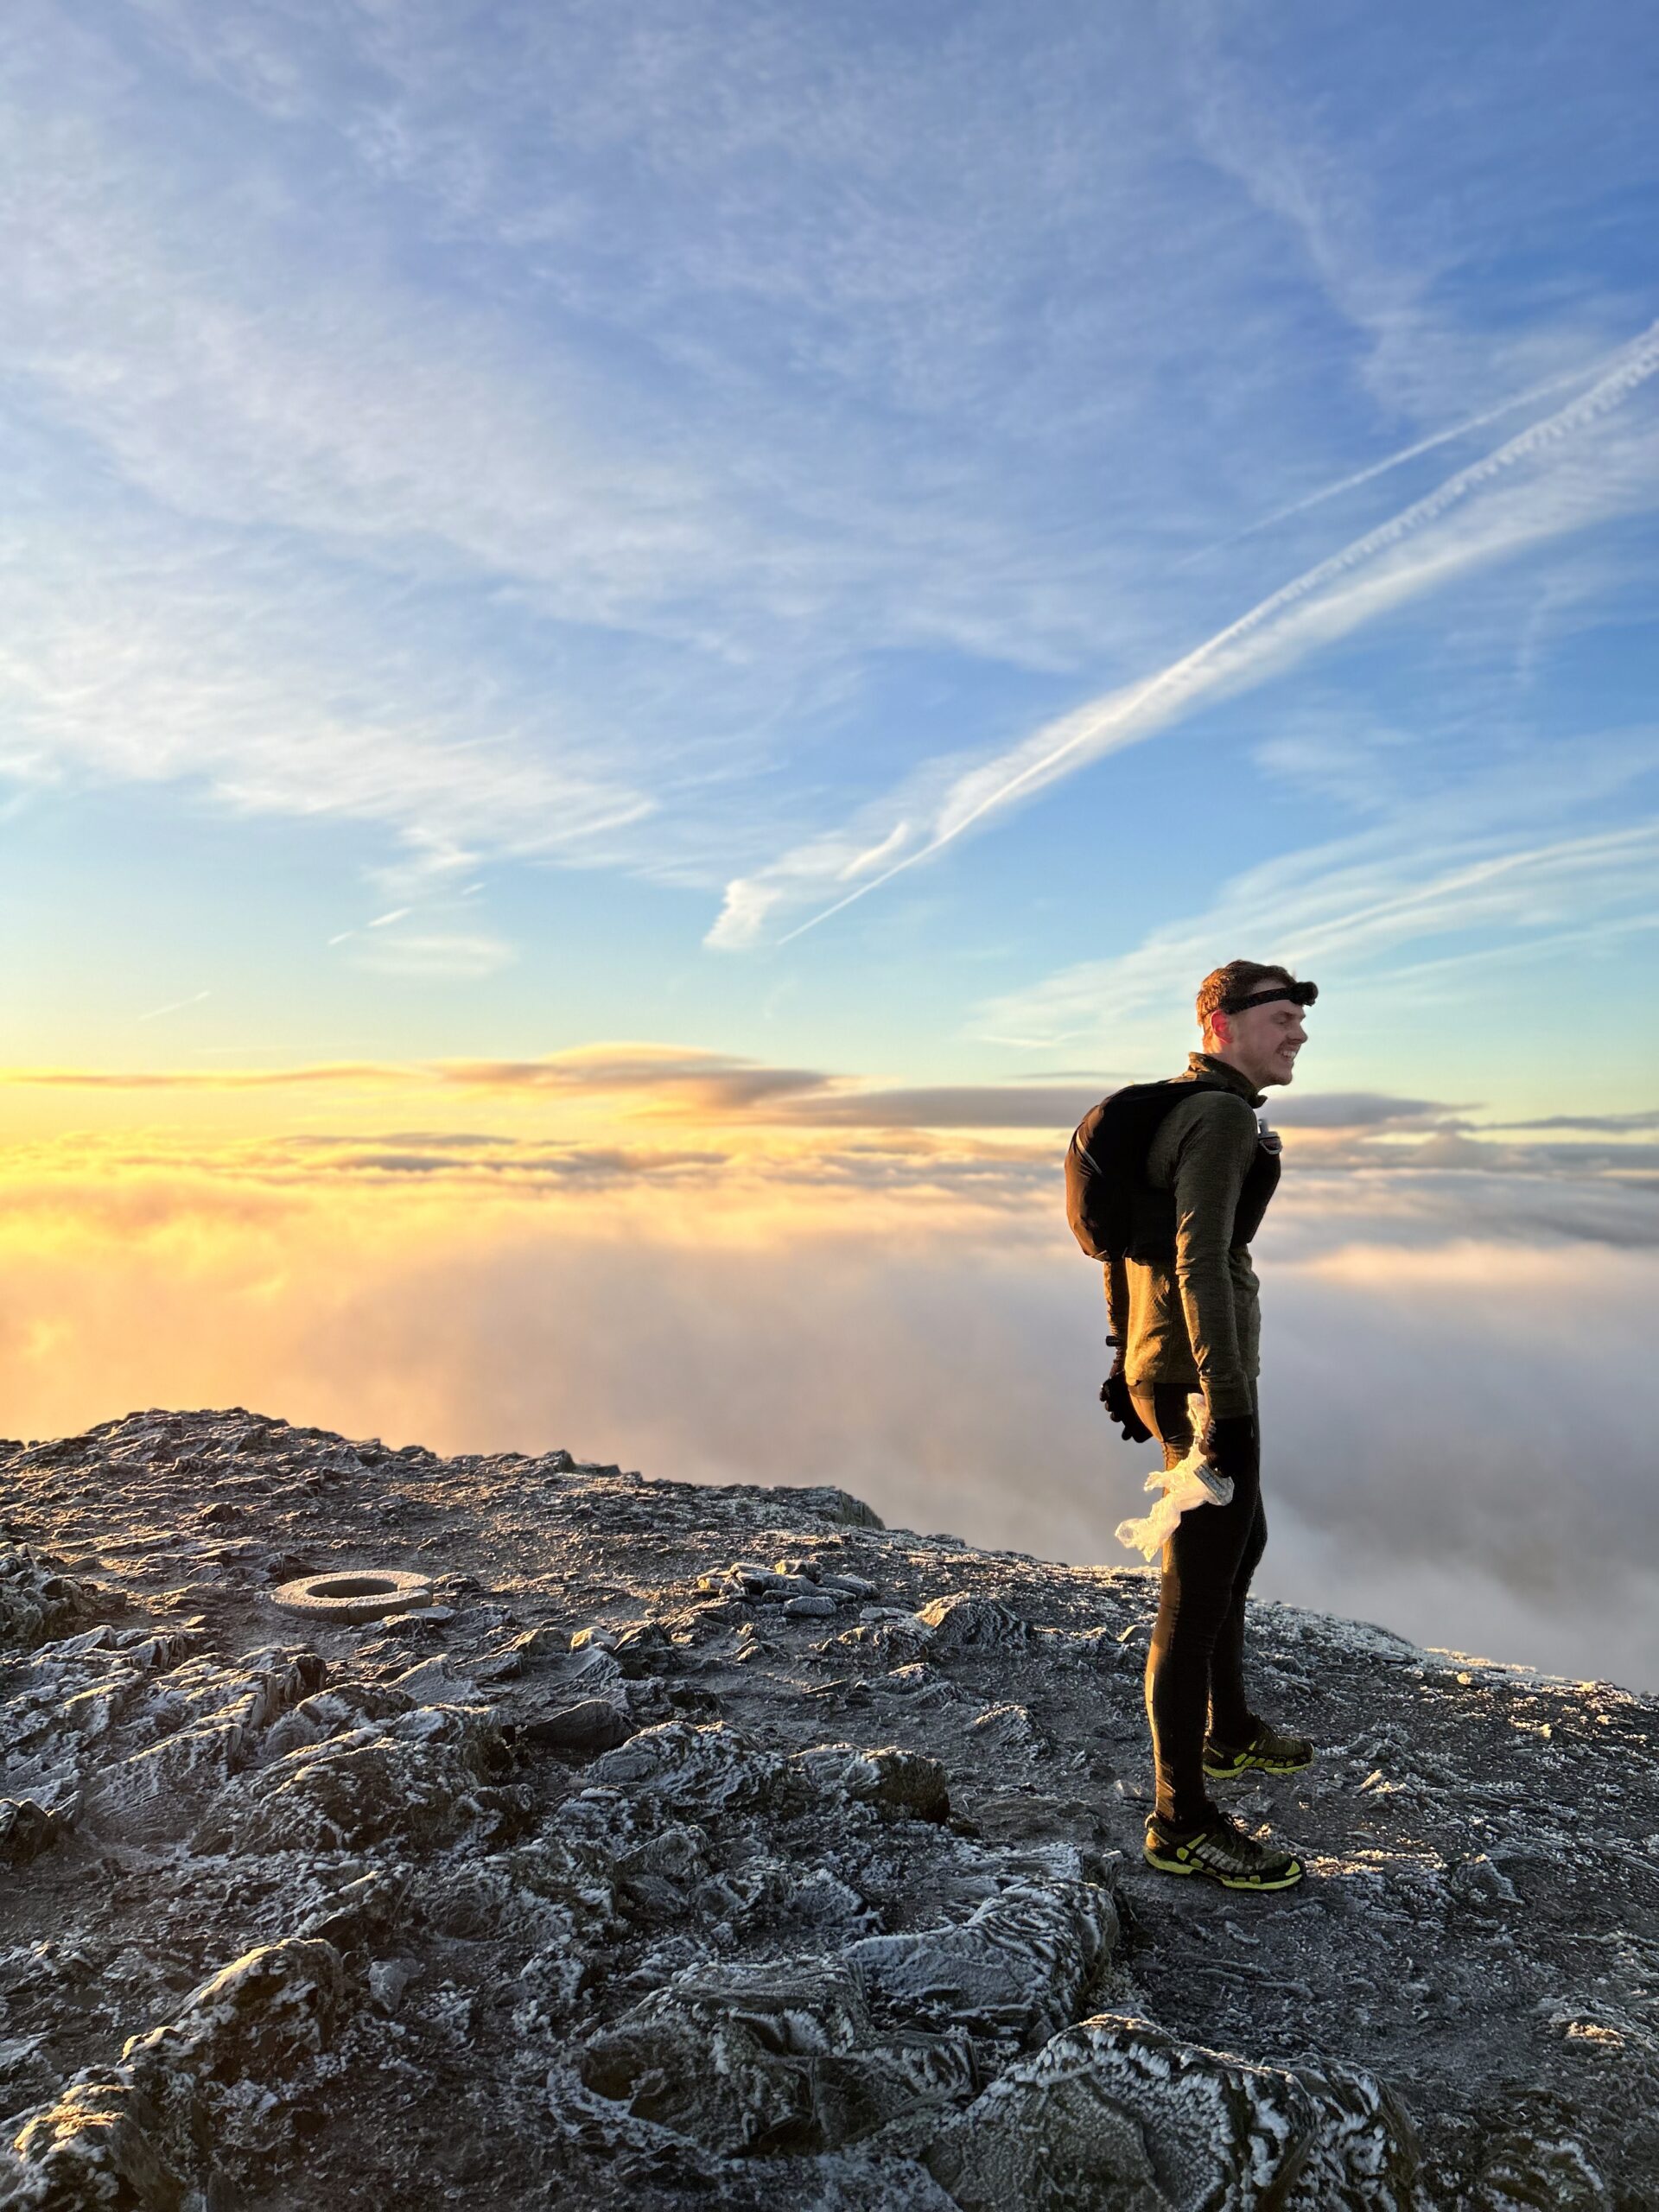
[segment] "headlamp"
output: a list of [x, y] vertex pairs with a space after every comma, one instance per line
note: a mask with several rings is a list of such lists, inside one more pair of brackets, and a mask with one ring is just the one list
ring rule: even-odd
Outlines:
[[1218, 1010], [1230, 1015], [1257, 1006], [1284, 1001], [1303, 1007], [1312, 1006], [1318, 998], [1318, 986], [1310, 981], [1274, 986], [1223, 1001]]

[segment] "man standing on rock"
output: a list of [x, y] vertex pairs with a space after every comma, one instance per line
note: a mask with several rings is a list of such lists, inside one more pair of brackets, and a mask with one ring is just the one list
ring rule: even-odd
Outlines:
[[1281, 967], [1234, 960], [1205, 977], [1195, 1001], [1204, 1043], [1181, 1077], [1115, 1093], [1079, 1125], [1067, 1176], [1081, 1147], [1103, 1225], [1087, 1239], [1074, 1205], [1073, 1225], [1095, 1256], [1105, 1258], [1114, 1369], [1101, 1395], [1128, 1441], [1159, 1438], [1168, 1469], [1187, 1456], [1194, 1441], [1188, 1394], [1202, 1394], [1204, 1459], [1232, 1484], [1230, 1503], [1190, 1508], [1163, 1546], [1160, 1601], [1147, 1666], [1146, 1691], [1156, 1772], [1156, 1799], [1144, 1842], [1147, 1864], [1166, 1873], [1203, 1877], [1234, 1889], [1283, 1890], [1303, 1878], [1300, 1859], [1250, 1835], [1211, 1801], [1205, 1783], [1255, 1770], [1281, 1776], [1308, 1766], [1314, 1753], [1306, 1739], [1282, 1734], [1252, 1711], [1243, 1680], [1246, 1593], [1267, 1541], [1260, 1483], [1258, 1285], [1248, 1248], [1279, 1179], [1279, 1140], [1255, 1117], [1267, 1086], [1290, 1084], [1316, 989]]

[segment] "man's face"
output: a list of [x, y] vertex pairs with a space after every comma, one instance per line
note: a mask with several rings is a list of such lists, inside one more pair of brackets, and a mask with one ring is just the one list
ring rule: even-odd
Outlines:
[[1306, 1037], [1302, 1007], [1282, 998], [1224, 1017], [1229, 1033], [1222, 1054], [1259, 1089], [1289, 1084], [1293, 1079], [1296, 1057]]

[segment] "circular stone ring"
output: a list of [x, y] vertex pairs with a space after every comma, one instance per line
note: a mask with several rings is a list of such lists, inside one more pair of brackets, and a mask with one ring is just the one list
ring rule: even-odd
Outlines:
[[433, 1601], [430, 1580], [421, 1575], [408, 1572], [362, 1570], [308, 1575], [284, 1583], [270, 1593], [271, 1601], [279, 1610], [322, 1624], [351, 1624], [369, 1621], [392, 1612], [427, 1606]]

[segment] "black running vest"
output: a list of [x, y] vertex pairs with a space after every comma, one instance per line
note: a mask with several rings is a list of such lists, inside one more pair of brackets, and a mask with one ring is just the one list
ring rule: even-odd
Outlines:
[[[1166, 1115], [1197, 1089], [1223, 1089], [1223, 1084], [1196, 1083], [1189, 1077], [1130, 1085], [1108, 1096], [1086, 1114], [1070, 1141], [1065, 1164], [1068, 1218], [1081, 1249], [1093, 1260], [1123, 1258], [1167, 1264], [1175, 1256], [1175, 1207], [1173, 1193], [1155, 1189], [1147, 1179], [1147, 1160], [1156, 1133]], [[1241, 1189], [1229, 1242], [1233, 1249], [1249, 1246], [1280, 1180], [1281, 1165], [1277, 1140], [1263, 1135]]]

